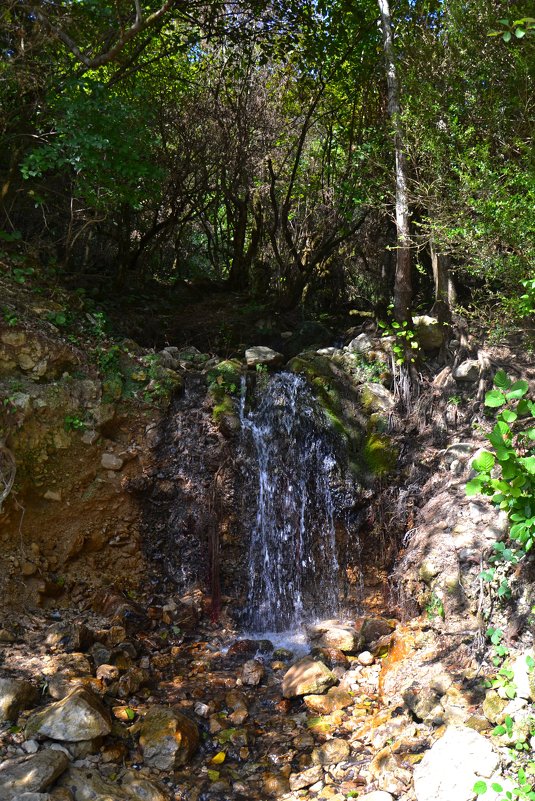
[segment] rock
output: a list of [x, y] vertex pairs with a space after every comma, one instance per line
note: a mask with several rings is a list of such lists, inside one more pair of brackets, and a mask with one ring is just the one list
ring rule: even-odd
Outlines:
[[61, 785], [71, 791], [75, 801], [168, 801], [168, 797], [153, 783], [129, 770], [120, 777], [120, 784], [116, 781], [108, 781], [94, 769], [79, 769], [72, 766], [61, 780]]
[[347, 760], [350, 754], [350, 746], [346, 740], [339, 738], [334, 738], [329, 740], [319, 747], [312, 750], [312, 760], [314, 764], [326, 765], [331, 764], [336, 764]]
[[243, 684], [251, 686], [256, 686], [260, 684], [265, 672], [262, 663], [254, 659], [248, 661], [243, 665], [241, 679]]
[[335, 667], [348, 668], [350, 663], [350, 662], [347, 656], [339, 649], [328, 647], [314, 647], [311, 652], [312, 656], [324, 662], [332, 671]]
[[373, 342], [369, 335], [365, 333], [361, 333], [351, 341], [348, 345], [348, 349], [356, 353], [365, 353], [373, 348]]
[[284, 698], [290, 698], [305, 695], [323, 693], [330, 687], [337, 683], [335, 675], [321, 662], [316, 661], [308, 656], [299, 660], [293, 665], [288, 670], [283, 678], [282, 685], [282, 690]]
[[421, 347], [424, 351], [428, 351], [440, 348], [443, 343], [443, 333], [437, 318], [426, 315], [413, 316], [413, 322], [415, 329], [416, 336]]
[[474, 798], [473, 786], [480, 778], [487, 779], [496, 771], [499, 761], [498, 755], [494, 751], [491, 744], [487, 739], [470, 728], [462, 727], [448, 727], [444, 735], [425, 753], [421, 762], [414, 769], [414, 788], [417, 801], [470, 801]]
[[357, 658], [359, 663], [364, 666], [369, 666], [373, 664], [375, 660], [373, 654], [369, 651], [364, 651], [359, 654]]
[[290, 790], [295, 791], [310, 786], [323, 778], [323, 770], [321, 765], [317, 765], [299, 773], [294, 773], [289, 776], [289, 780]]
[[307, 627], [307, 633], [310, 639], [316, 646], [320, 647], [333, 648], [343, 652], [350, 653], [358, 651], [362, 643], [362, 639], [353, 627], [341, 624], [337, 621], [327, 620], [329, 621], [323, 621], [312, 626]]
[[149, 677], [148, 671], [136, 666], [134, 666], [126, 671], [126, 673], [119, 679], [117, 692], [118, 698], [126, 698], [136, 693], [143, 684], [146, 683]]
[[395, 404], [393, 393], [379, 383], [370, 382], [366, 382], [356, 388], [363, 408], [368, 414], [375, 413], [388, 413], [394, 408]]
[[381, 617], [370, 617], [365, 618], [358, 622], [358, 627], [363, 641], [367, 646], [384, 636], [392, 633], [396, 626], [397, 621]]
[[364, 795], [359, 795], [360, 801], [393, 801], [393, 796], [389, 793], [385, 791], [378, 790]]
[[459, 382], [472, 382], [478, 380], [480, 375], [480, 366], [478, 360], [468, 359], [461, 363], [452, 371], [452, 375], [455, 380]]
[[57, 700], [64, 698], [78, 686], [82, 685], [86, 681], [94, 681], [91, 675], [92, 672], [90, 663], [85, 654], [75, 652], [68, 654], [60, 654], [51, 658], [45, 667], [43, 672], [47, 678], [48, 690], [50, 696]]
[[63, 699], [31, 715], [26, 724], [26, 735], [30, 737], [38, 735], [61, 741], [76, 742], [91, 740], [110, 733], [111, 729], [111, 722], [107, 711], [97, 697], [85, 688], [77, 688]]
[[275, 367], [283, 364], [285, 360], [284, 355], [269, 348], [264, 346], [255, 346], [245, 350], [245, 358], [248, 367], [256, 367], [256, 365], [263, 365]]
[[143, 759], [146, 764], [161, 770], [171, 770], [187, 763], [199, 745], [199, 734], [196, 724], [180, 712], [168, 707], [159, 706], [150, 707], [141, 725], [140, 744], [143, 754]]
[[490, 722], [498, 724], [503, 722], [504, 714], [504, 710], [508, 703], [506, 699], [502, 699], [496, 691], [497, 690], [490, 689], [486, 694], [482, 707], [484, 715]]
[[331, 687], [326, 694], [318, 695], [313, 694], [305, 696], [304, 701], [307, 708], [316, 713], [323, 715], [327, 715], [337, 710], [341, 710], [350, 706], [354, 703], [354, 697], [347, 691], [337, 687]]
[[7, 721], [15, 721], [22, 710], [27, 708], [37, 701], [38, 695], [38, 691], [29, 682], [16, 679], [0, 678], [0, 722]]
[[517, 655], [511, 662], [509, 666], [513, 673], [513, 681], [516, 686], [516, 694], [518, 698], [531, 699], [533, 696], [533, 670], [528, 667], [528, 659], [533, 665], [534, 654], [532, 649], [528, 652], [524, 652]]
[[112, 453], [103, 453], [101, 459], [101, 466], [105, 469], [115, 471], [119, 471], [122, 469], [124, 462], [121, 458]]
[[44, 750], [36, 754], [29, 756], [6, 761], [0, 769], [0, 798], [4, 801], [14, 801], [23, 793], [39, 793], [46, 790], [66, 769], [70, 763], [68, 758], [63, 752], [48, 750]]

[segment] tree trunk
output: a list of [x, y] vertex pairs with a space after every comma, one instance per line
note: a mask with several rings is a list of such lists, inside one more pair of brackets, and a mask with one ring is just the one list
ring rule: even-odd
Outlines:
[[399, 89], [389, 4], [388, 0], [378, 0], [382, 26], [384, 54], [386, 66], [388, 97], [388, 112], [393, 124], [394, 134], [396, 189], [395, 211], [397, 234], [397, 257], [394, 288], [394, 314], [397, 320], [401, 322], [410, 318], [412, 295], [412, 286], [409, 220], [410, 221], [407, 187], [407, 162], [400, 119]]
[[452, 305], [455, 301], [455, 293], [453, 283], [450, 274], [450, 256], [437, 252], [432, 241], [430, 245], [431, 251], [431, 259], [435, 290], [435, 299], [433, 311], [440, 323], [447, 324], [451, 322], [451, 313]]

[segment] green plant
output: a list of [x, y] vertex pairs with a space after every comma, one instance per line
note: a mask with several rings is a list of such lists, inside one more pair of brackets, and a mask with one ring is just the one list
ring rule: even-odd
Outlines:
[[68, 325], [70, 316], [67, 312], [63, 311], [55, 311], [47, 314], [47, 320], [54, 325], [61, 328]]
[[429, 600], [425, 607], [426, 613], [429, 620], [439, 617], [444, 621], [445, 615], [444, 605], [442, 601], [435, 593], [431, 593], [430, 599]]
[[458, 395], [452, 395], [447, 399], [447, 403], [451, 405], [459, 406], [462, 402], [462, 398]]
[[[494, 451], [483, 450], [471, 464], [477, 475], [465, 485], [468, 497], [480, 493], [491, 496], [492, 502], [507, 514], [511, 523], [509, 537], [515, 544], [514, 550], [499, 546], [496, 550], [496, 559], [500, 556], [510, 561], [529, 552], [535, 543], [535, 455], [533, 451], [535, 436], [535, 427], [532, 423], [535, 413], [535, 403], [526, 397], [529, 387], [527, 381], [521, 379], [513, 383], [504, 371], [500, 369], [494, 377], [494, 389], [486, 393], [485, 406], [489, 409], [500, 409], [494, 426], [487, 438]], [[502, 475], [494, 476], [496, 467]]]
[[34, 268], [28, 267], [15, 267], [12, 271], [13, 278], [16, 283], [20, 284], [24, 284], [29, 277], [34, 274], [35, 271]]
[[70, 414], [65, 416], [64, 421], [64, 427], [65, 431], [76, 431], [74, 430], [83, 431], [86, 429], [86, 424], [82, 418], [75, 414]]
[[4, 320], [7, 324], [7, 325], [11, 327], [15, 326], [18, 322], [18, 318], [15, 313], [6, 307], [3, 307], [2, 311], [2, 315]]
[[401, 323], [391, 318], [389, 321], [379, 321], [378, 324], [383, 331], [382, 337], [386, 337], [395, 336], [392, 346], [395, 362], [398, 366], [407, 362], [414, 363], [419, 354], [420, 348], [414, 331], [406, 320]]

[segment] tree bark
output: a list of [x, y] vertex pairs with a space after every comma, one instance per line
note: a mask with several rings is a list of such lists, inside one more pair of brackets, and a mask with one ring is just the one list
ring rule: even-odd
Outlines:
[[388, 96], [388, 113], [393, 123], [394, 135], [396, 191], [395, 202], [395, 214], [397, 233], [397, 254], [394, 289], [394, 317], [401, 322], [410, 319], [412, 296], [412, 265], [409, 224], [410, 220], [407, 185], [407, 161], [400, 118], [399, 85], [393, 39], [390, 9], [388, 0], [378, 0], [383, 36], [383, 44], [386, 68]]

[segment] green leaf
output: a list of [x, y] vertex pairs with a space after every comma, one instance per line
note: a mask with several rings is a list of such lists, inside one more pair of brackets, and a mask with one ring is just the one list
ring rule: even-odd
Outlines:
[[517, 28], [515, 31], [515, 34], [516, 38], [520, 38], [519, 39], [524, 37], [526, 32], [525, 30], [521, 28]]
[[502, 38], [504, 42], [508, 42], [511, 40], [512, 36], [511, 32], [509, 31], [505, 31], [502, 37]]
[[505, 422], [509, 424], [515, 421], [517, 421], [516, 420], [518, 416], [516, 412], [506, 409], [501, 412], [500, 416]]
[[505, 402], [505, 396], [501, 391], [497, 390], [492, 390], [486, 393], [485, 398], [484, 404], [489, 407], [496, 408], [502, 406]]
[[471, 497], [477, 494], [481, 493], [482, 489], [483, 483], [479, 477], [477, 477], [467, 482], [465, 490], [467, 496]]
[[527, 393], [529, 389], [529, 385], [527, 381], [523, 379], [521, 379], [513, 383], [506, 394], [506, 400], [520, 399]]
[[491, 784], [491, 788], [496, 792], [503, 792], [503, 786], [496, 782], [494, 782]]
[[505, 372], [505, 371], [500, 369], [496, 373], [493, 381], [494, 385], [500, 389], [507, 389], [511, 386], [511, 381], [509, 377]]
[[494, 736], [500, 736], [506, 734], [506, 730], [505, 726], [501, 725], [497, 725], [492, 731], [491, 734]]
[[495, 458], [491, 452], [487, 451], [482, 451], [477, 458], [472, 461], [472, 466], [475, 471], [488, 473], [494, 467], [495, 463]]
[[473, 787], [473, 791], [477, 796], [482, 795], [487, 792], [487, 783], [481, 780], [475, 783]]

